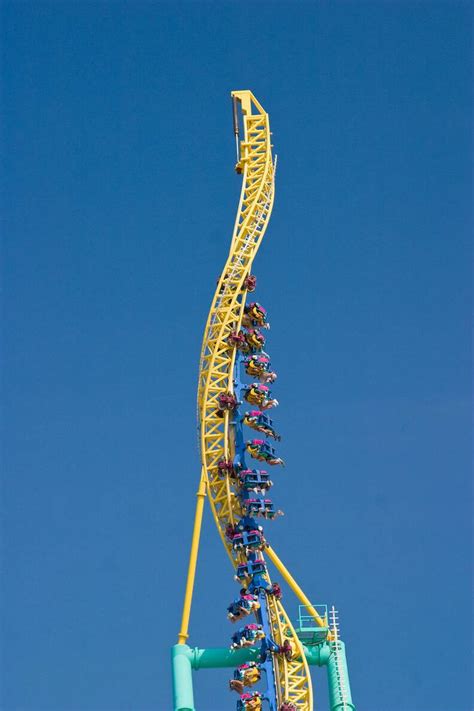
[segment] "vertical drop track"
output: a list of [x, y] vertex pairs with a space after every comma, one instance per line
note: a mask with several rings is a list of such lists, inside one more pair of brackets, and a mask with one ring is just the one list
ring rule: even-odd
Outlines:
[[[260, 702], [251, 685], [243, 689], [238, 705], [243, 710], [260, 708], [272, 711], [313, 711], [311, 680], [305, 654], [266, 567], [264, 546], [260, 550], [252, 545], [252, 532], [259, 530], [260, 520], [274, 517], [266, 493], [268, 489], [257, 484], [257, 491], [249, 492], [238, 475], [247, 470], [242, 404], [245, 398], [251, 397], [250, 410], [266, 386], [261, 378], [251, 376], [248, 383], [242, 380], [247, 365], [243, 360], [263, 352], [258, 345], [258, 319], [254, 320], [246, 313], [247, 295], [255, 286], [251, 273], [252, 264], [268, 225], [273, 207], [275, 168], [272, 152], [269, 116], [250, 91], [237, 91], [232, 94], [234, 105], [234, 129], [237, 147], [237, 173], [242, 174], [242, 189], [229, 254], [218, 282], [206, 325], [201, 354], [198, 390], [199, 436], [202, 466], [202, 478], [220, 536], [247, 596], [255, 598], [252, 604], [255, 622], [243, 613], [236, 626], [243, 624], [244, 646], [253, 642], [260, 646], [260, 671], [264, 688]], [[257, 432], [252, 435], [251, 455], [270, 463], [272, 455], [269, 443]], [[239, 140], [237, 106], [240, 106], [244, 136]], [[247, 543], [236, 545], [236, 537], [244, 534]], [[188, 634], [181, 633], [182, 642]], [[247, 573], [240, 575], [247, 566]]]

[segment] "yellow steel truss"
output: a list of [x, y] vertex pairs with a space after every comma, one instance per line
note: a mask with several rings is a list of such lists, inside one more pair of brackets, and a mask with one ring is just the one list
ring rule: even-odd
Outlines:
[[[228, 412], [223, 418], [218, 415], [218, 398], [220, 394], [233, 391], [233, 374], [235, 351], [228, 346], [227, 339], [230, 333], [240, 329], [246, 296], [245, 281], [250, 272], [253, 261], [265, 233], [272, 211], [275, 187], [275, 163], [272, 156], [271, 135], [268, 115], [250, 91], [235, 91], [231, 95], [240, 102], [243, 116], [243, 139], [240, 143], [240, 158], [237, 168], [243, 179], [241, 194], [229, 254], [215, 293], [206, 325], [201, 354], [198, 390], [198, 405], [203, 479], [206, 483], [208, 497], [219, 533], [233, 566], [237, 566], [242, 559], [232, 548], [225, 536], [226, 527], [242, 515], [239, 502], [229, 478], [219, 475], [218, 461], [231, 459], [233, 455], [233, 434], [229, 425]], [[311, 676], [302, 647], [281, 602], [269, 597], [268, 608], [274, 640], [281, 645], [287, 638], [294, 648], [293, 660], [289, 661], [282, 655], [275, 655], [279, 702], [288, 701], [293, 703], [299, 711], [313, 711]], [[192, 589], [187, 576], [191, 591], [186, 597], [180, 638], [182, 642], [186, 639]]]

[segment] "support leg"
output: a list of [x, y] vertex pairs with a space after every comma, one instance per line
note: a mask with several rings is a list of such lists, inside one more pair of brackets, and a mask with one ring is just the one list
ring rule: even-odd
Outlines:
[[197, 494], [197, 498], [192, 541], [190, 554], [188, 571], [180, 632], [178, 636], [178, 645], [184, 645], [188, 637], [188, 632], [190, 615], [194, 584], [201, 529], [205, 495], [206, 497], [206, 482], [204, 472], [201, 477]]
[[172, 670], [173, 692], [173, 711], [195, 711], [193, 693], [192, 671], [189, 646], [182, 644], [177, 644], [172, 647]]
[[330, 706], [331, 711], [355, 711], [355, 707], [352, 701], [344, 643], [340, 640], [330, 643], [331, 653], [327, 662], [327, 666]]

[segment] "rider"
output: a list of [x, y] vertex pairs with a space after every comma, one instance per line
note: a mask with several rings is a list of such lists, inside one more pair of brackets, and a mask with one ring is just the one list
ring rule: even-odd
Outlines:
[[235, 475], [235, 469], [232, 461], [228, 460], [220, 460], [217, 465], [219, 475], [224, 476], [227, 474], [232, 477]]
[[264, 410], [279, 405], [278, 401], [275, 399], [271, 399], [271, 392], [268, 386], [253, 382], [244, 392], [244, 398], [250, 403], [259, 406]]
[[245, 278], [244, 283], [244, 287], [248, 292], [252, 292], [256, 289], [257, 283], [257, 279], [255, 275], [250, 274]]
[[282, 592], [280, 586], [277, 582], [272, 583], [272, 588], [270, 592], [278, 601], [282, 598]]
[[265, 638], [265, 633], [261, 624], [252, 623], [240, 629], [232, 635], [232, 639], [231, 650], [240, 647], [249, 647], [255, 645], [260, 640]]
[[280, 645], [277, 653], [280, 654], [284, 655], [287, 660], [287, 661], [291, 661], [293, 657], [293, 647], [290, 641], [291, 640], [285, 639], [283, 645]]
[[236, 526], [229, 523], [226, 527], [225, 531], [225, 535], [226, 537], [229, 541], [233, 541], [234, 537], [239, 534], [239, 530]]
[[246, 326], [251, 326], [255, 324], [261, 327], [269, 329], [270, 327], [267, 321], [267, 314], [265, 309], [257, 302], [251, 302], [245, 306], [243, 319], [242, 320], [242, 324]]
[[264, 382], [273, 382], [277, 377], [276, 373], [270, 371], [271, 364], [270, 359], [267, 354], [260, 352], [262, 353], [249, 355], [244, 361], [245, 369], [247, 374], [253, 376], [260, 378]]
[[258, 596], [250, 594], [243, 588], [244, 594], [242, 594], [242, 591], [239, 599], [235, 600], [228, 606], [227, 610], [229, 619], [234, 622], [254, 612], [260, 608], [260, 604], [258, 600]]
[[226, 410], [230, 411], [234, 410], [237, 406], [238, 403], [237, 400], [233, 394], [229, 392], [220, 393], [218, 397], [218, 413], [223, 414]]
[[245, 335], [245, 340], [249, 349], [256, 351], [261, 351], [265, 344], [265, 339], [263, 335], [258, 329], [248, 329]]
[[261, 711], [262, 707], [262, 695], [258, 692], [254, 692], [252, 693], [248, 693], [242, 694], [237, 704], [237, 711]]
[[249, 353], [249, 347], [246, 340], [246, 334], [241, 330], [237, 332], [235, 331], [231, 332], [227, 338], [227, 342], [230, 347], [236, 348], [241, 351], [245, 353]]

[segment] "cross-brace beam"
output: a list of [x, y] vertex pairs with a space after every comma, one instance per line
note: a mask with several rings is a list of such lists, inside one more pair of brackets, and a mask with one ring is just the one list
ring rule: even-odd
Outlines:
[[[192, 672], [202, 669], [211, 668], [234, 668], [248, 661], [258, 661], [259, 648], [245, 648], [234, 650], [227, 648], [192, 649], [187, 644], [177, 644], [172, 649], [173, 703], [173, 711], [195, 711], [193, 689]], [[335, 642], [323, 642], [319, 644], [310, 646], [302, 645], [308, 664], [312, 666], [327, 666], [330, 707], [330, 711], [355, 711], [355, 707], [352, 701], [344, 644], [340, 639]]]

